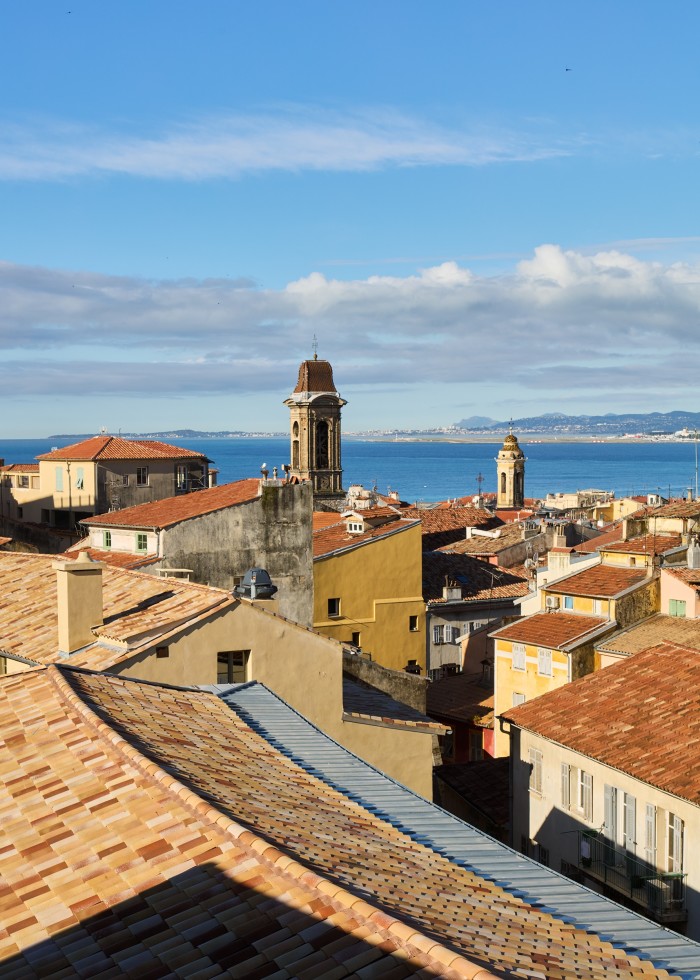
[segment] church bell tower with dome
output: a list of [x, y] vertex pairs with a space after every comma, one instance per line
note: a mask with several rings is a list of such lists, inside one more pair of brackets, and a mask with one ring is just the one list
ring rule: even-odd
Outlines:
[[300, 366], [296, 387], [285, 403], [290, 411], [291, 468], [290, 477], [312, 483], [315, 507], [323, 506], [336, 511], [344, 506], [345, 494], [342, 485], [341, 444], [341, 408], [347, 403], [339, 394], [334, 384], [332, 366], [327, 360], [319, 360], [315, 350], [313, 359], [304, 361]]
[[518, 443], [517, 439], [511, 430], [505, 439], [496, 459], [497, 467], [497, 498], [496, 509], [502, 508], [518, 510], [524, 508], [524, 479], [526, 458]]

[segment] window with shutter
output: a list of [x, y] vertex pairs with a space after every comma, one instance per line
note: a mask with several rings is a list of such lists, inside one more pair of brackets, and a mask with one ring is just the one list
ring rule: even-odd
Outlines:
[[561, 767], [561, 801], [563, 809], [569, 810], [570, 806], [570, 768], [568, 764], [562, 762]]
[[636, 848], [636, 798], [625, 792], [623, 801], [624, 813], [624, 835], [623, 840], [624, 846], [627, 851], [634, 852]]
[[524, 644], [514, 643], [512, 646], [512, 663], [513, 669], [520, 670], [525, 670], [526, 666], [526, 652]]
[[667, 870], [672, 873], [681, 873], [683, 862], [683, 822], [676, 814], [668, 813], [668, 865]]
[[656, 859], [657, 845], [656, 816], [656, 807], [652, 804], [646, 804], [645, 811], [645, 861], [652, 867], [657, 867], [657, 857]]
[[538, 674], [551, 677], [552, 675], [552, 652], [550, 649], [540, 648], [538, 650]]
[[593, 803], [592, 784], [592, 775], [582, 770], [579, 770], [579, 807], [585, 819], [588, 821], [592, 820]]
[[539, 795], [542, 795], [542, 753], [539, 749], [529, 748], [530, 772], [530, 776], [529, 787], [531, 791]]

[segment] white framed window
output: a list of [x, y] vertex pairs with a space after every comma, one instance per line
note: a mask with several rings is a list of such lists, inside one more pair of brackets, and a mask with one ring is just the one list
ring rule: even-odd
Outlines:
[[564, 608], [570, 610], [574, 610], [574, 598], [571, 596], [564, 596]]
[[433, 627], [433, 643], [438, 646], [444, 642], [444, 626], [436, 624]]
[[571, 802], [571, 782], [570, 784], [571, 773], [570, 766], [562, 762], [560, 771], [561, 785], [561, 799], [562, 809], [569, 810]]
[[592, 821], [593, 805], [593, 784], [592, 775], [582, 770], [578, 770], [578, 807], [585, 820]]
[[628, 793], [624, 793], [623, 800], [623, 845], [628, 852], [634, 853], [636, 849], [636, 798]]
[[525, 645], [518, 643], [513, 643], [512, 648], [512, 667], [516, 670], [526, 670], [526, 650]]
[[526, 701], [526, 697], [524, 693], [513, 692], [512, 697], [512, 706], [516, 707], [522, 704]]
[[529, 751], [530, 773], [529, 786], [530, 791], [538, 795], [542, 795], [542, 753], [540, 749], [530, 748]]
[[76, 473], [76, 489], [84, 490], [84, 467], [78, 467]]
[[605, 784], [604, 789], [604, 822], [603, 829], [606, 840], [612, 844], [616, 844], [618, 840], [618, 792], [617, 787]]
[[652, 867], [657, 867], [657, 814], [656, 807], [652, 804], [646, 804], [645, 811], [645, 828], [644, 851], [645, 861]]
[[683, 862], [683, 822], [681, 818], [676, 815], [668, 812], [667, 853], [668, 858], [667, 867], [668, 872], [682, 874]]
[[538, 675], [552, 677], [552, 653], [551, 649], [543, 648], [538, 648]]
[[147, 466], [141, 466], [137, 467], [136, 478], [136, 485], [141, 487], [149, 485], [149, 470]]

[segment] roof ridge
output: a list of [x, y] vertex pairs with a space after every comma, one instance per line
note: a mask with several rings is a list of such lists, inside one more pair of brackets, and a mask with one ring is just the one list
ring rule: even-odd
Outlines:
[[[411, 946], [437, 966], [453, 970], [468, 980], [499, 980], [496, 976], [483, 967], [386, 912], [379, 904], [375, 906], [291, 857], [256, 833], [224, 814], [153, 761], [144, 755], [98, 715], [78, 694], [63, 675], [65, 669], [52, 665], [46, 668], [49, 679], [60, 695], [79, 715], [84, 723], [95, 730], [100, 738], [105, 738], [116, 752], [123, 756], [147, 778], [158, 782], [164, 790], [176, 797], [179, 804], [194, 812], [198, 819], [214, 825], [220, 833], [233, 838], [243, 847], [255, 853], [258, 859], [280, 874], [319, 892], [329, 901], [352, 911], [353, 915], [362, 918], [374, 929], [388, 933], [400, 946]], [[223, 702], [218, 695], [200, 689], [196, 692], [219, 706]], [[122, 678], [110, 677], [110, 680], [124, 682]]]

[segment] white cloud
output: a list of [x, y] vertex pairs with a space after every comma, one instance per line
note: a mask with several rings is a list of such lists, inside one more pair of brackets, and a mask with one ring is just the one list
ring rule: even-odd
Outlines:
[[695, 401], [699, 347], [700, 265], [647, 263], [617, 250], [585, 255], [544, 244], [506, 275], [480, 276], [450, 261], [406, 277], [375, 276], [362, 280], [329, 279], [316, 272], [279, 290], [262, 289], [245, 280], [195, 280], [155, 281], [0, 264], [0, 342], [15, 394], [35, 395], [69, 383], [72, 394], [96, 392], [148, 397], [241, 392], [285, 392], [293, 382], [299, 360], [310, 355], [312, 336], [318, 335], [320, 355], [333, 360], [340, 389], [372, 385], [401, 394], [419, 384], [491, 387], [496, 400], [569, 398], [572, 390], [601, 406], [619, 404], [623, 397], [675, 398]]
[[334, 112], [291, 106], [255, 115], [222, 115], [173, 126], [159, 133], [143, 135], [113, 132], [43, 119], [32, 128], [4, 123], [0, 137], [0, 180], [52, 180], [83, 176], [115, 175], [176, 180], [202, 180], [216, 178], [237, 178], [244, 174], [271, 171], [368, 171], [394, 166], [458, 165], [477, 166], [498, 162], [531, 161], [567, 155], [582, 142], [580, 137], [553, 137], [544, 130], [520, 131], [499, 128], [442, 126], [394, 111]]

